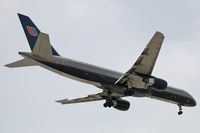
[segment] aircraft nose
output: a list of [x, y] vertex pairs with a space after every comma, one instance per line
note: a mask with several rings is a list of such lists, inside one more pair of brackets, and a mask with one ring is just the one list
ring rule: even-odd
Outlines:
[[195, 99], [192, 98], [190, 103], [192, 107], [193, 106], [196, 106], [197, 104], [195, 100]]
[[187, 97], [187, 106], [193, 107], [197, 105], [196, 101], [195, 100], [189, 93], [185, 92], [185, 96]]

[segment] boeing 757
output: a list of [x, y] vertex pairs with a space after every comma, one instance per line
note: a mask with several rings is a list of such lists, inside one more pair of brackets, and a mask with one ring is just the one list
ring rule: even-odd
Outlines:
[[124, 111], [128, 110], [130, 106], [129, 101], [122, 99], [127, 96], [140, 97], [146, 97], [172, 103], [178, 105], [179, 109], [178, 114], [181, 115], [182, 113], [182, 106], [186, 106], [191, 107], [196, 106], [196, 102], [194, 98], [186, 91], [168, 86], [167, 81], [152, 75], [152, 72], [161, 48], [164, 39], [164, 35], [162, 33], [158, 32], [155, 33], [139, 57], [133, 65], [127, 72], [123, 73], [118, 72], [82, 62], [62, 57], [52, 46], [49, 39], [49, 35], [40, 31], [28, 16], [18, 14], [20, 20], [27, 39], [31, 49], [31, 52], [19, 52], [20, 55], [24, 57], [24, 58], [15, 62], [5, 65], [8, 67], [13, 68], [17, 67], [36, 66], [40, 66], [48, 70], [58, 74], [65, 77], [96, 86], [103, 91], [78, 98], [70, 99], [66, 99], [55, 101], [62, 104], [67, 104], [88, 102], [101, 100], [105, 100], [104, 107], [112, 107], [119, 110]]

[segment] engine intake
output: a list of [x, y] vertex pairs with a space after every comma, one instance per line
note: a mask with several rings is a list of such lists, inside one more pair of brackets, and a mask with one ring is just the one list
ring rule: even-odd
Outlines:
[[112, 101], [114, 105], [113, 106], [114, 108], [122, 111], [127, 111], [129, 109], [130, 105], [131, 104], [127, 101], [122, 99], [117, 99]]
[[149, 86], [159, 90], [163, 90], [167, 88], [168, 84], [165, 80], [159, 78], [153, 77], [152, 77], [148, 79], [148, 82]]

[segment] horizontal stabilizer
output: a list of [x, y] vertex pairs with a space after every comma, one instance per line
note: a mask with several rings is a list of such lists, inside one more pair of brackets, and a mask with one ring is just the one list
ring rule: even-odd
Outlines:
[[5, 66], [10, 68], [21, 67], [34, 66], [38, 65], [33, 62], [27, 59], [22, 59], [20, 60], [19, 60], [15, 62], [5, 65]]

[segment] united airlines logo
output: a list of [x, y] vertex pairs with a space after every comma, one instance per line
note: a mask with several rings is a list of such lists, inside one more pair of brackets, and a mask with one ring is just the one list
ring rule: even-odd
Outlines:
[[27, 26], [26, 26], [28, 33], [32, 36], [38, 36], [38, 33], [35, 27]]

